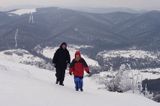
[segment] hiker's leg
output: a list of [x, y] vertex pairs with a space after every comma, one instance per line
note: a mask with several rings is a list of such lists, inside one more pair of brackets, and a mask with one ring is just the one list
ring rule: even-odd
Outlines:
[[60, 71], [57, 67], [56, 70], [56, 75], [55, 73], [56, 79], [56, 83], [57, 85], [60, 81]]
[[77, 92], [78, 90], [78, 82], [79, 84], [78, 80], [80, 80], [76, 77], [74, 77], [75, 88]]
[[63, 82], [64, 82], [65, 74], [65, 69], [61, 69], [60, 80], [60, 85], [64, 85]]
[[81, 91], [83, 91], [83, 78], [80, 78], [79, 81], [79, 86]]

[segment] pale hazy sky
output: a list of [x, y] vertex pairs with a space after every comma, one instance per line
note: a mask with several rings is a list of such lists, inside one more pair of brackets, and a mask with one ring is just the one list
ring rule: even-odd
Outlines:
[[126, 7], [138, 9], [159, 9], [160, 11], [160, 0], [0, 0], [0, 7], [11, 7], [19, 5], [19, 6], [22, 5], [33, 5], [40, 6], [38, 5], [43, 6], [64, 6], [68, 7], [71, 6], [78, 7], [76, 6], [81, 7]]

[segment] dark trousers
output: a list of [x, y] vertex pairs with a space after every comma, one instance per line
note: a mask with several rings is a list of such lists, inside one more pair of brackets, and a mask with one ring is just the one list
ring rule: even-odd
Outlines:
[[60, 84], [64, 84], [63, 83], [65, 76], [65, 69], [57, 68], [56, 69], [56, 77], [58, 82], [60, 82]]

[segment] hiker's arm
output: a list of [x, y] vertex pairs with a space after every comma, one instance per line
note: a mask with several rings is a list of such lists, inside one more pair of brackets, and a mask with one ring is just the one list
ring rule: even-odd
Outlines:
[[90, 73], [88, 64], [87, 64], [85, 60], [83, 58], [83, 63], [85, 71], [89, 74]]
[[69, 73], [73, 73], [74, 71], [74, 67], [75, 61], [73, 60], [70, 65], [69, 69]]

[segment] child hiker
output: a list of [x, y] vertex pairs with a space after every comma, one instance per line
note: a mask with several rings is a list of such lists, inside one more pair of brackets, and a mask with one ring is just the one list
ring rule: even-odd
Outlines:
[[89, 75], [90, 73], [89, 68], [86, 62], [81, 56], [80, 51], [76, 51], [75, 55], [75, 59], [73, 59], [72, 63], [70, 65], [70, 69], [69, 74], [72, 75], [73, 74], [74, 75], [75, 89], [77, 91], [83, 91], [83, 83], [84, 69]]

